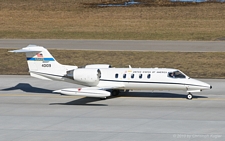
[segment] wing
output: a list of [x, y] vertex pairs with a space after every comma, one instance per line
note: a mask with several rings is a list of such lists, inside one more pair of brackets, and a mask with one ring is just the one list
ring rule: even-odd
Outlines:
[[105, 90], [115, 89], [122, 88], [121, 86], [105, 86], [103, 87], [92, 87], [76, 88], [70, 88], [62, 89], [54, 91], [52, 92], [56, 93], [60, 93], [65, 95], [78, 96], [96, 97], [103, 98], [107, 97], [111, 95], [111, 93]]

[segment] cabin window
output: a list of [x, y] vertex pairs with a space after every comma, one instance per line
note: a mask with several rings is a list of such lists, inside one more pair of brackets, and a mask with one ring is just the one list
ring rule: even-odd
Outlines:
[[133, 79], [134, 78], [134, 74], [131, 74], [131, 78]]
[[149, 80], [151, 76], [151, 74], [148, 74], [147, 77]]
[[173, 71], [175, 72], [170, 72], [168, 73], [168, 77], [175, 78], [186, 78], [186, 76], [179, 71]]
[[115, 74], [115, 78], [118, 78], [118, 74]]
[[126, 78], [126, 74], [123, 74], [123, 78]]
[[139, 74], [139, 78], [142, 79], [142, 74]]

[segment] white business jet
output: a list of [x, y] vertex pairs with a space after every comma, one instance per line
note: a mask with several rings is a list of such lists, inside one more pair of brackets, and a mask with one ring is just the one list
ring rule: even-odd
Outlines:
[[175, 69], [161, 68], [131, 68], [129, 65], [129, 68], [113, 68], [107, 64], [99, 64], [87, 65], [83, 68], [78, 68], [77, 66], [63, 65], [57, 62], [53, 56], [43, 47], [34, 45], [30, 45], [26, 47], [19, 50], [14, 50], [9, 52], [22, 53], [26, 53], [26, 56], [29, 69], [30, 75], [34, 77], [46, 80], [52, 80], [63, 81], [77, 84], [82, 85], [87, 87], [77, 88], [67, 88], [54, 91], [54, 92], [59, 93], [66, 95], [78, 95], [82, 96], [93, 97], [106, 98], [112, 95], [114, 96], [118, 95], [121, 90], [127, 91], [130, 90], [182, 90], [187, 92], [187, 99], [192, 99], [192, 93], [210, 89], [213, 87], [208, 84], [189, 77], [179, 70]]

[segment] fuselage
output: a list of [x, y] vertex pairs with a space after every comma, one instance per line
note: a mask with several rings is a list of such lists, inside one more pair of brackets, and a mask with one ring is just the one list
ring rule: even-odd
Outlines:
[[98, 85], [99, 87], [108, 86], [124, 86], [119, 89], [130, 90], [175, 90], [194, 91], [200, 91], [208, 89], [212, 87], [208, 84], [195, 79], [190, 78], [180, 71], [176, 69], [158, 68], [110, 68], [108, 69], [100, 69], [101, 71], [101, 76], [100, 81]]

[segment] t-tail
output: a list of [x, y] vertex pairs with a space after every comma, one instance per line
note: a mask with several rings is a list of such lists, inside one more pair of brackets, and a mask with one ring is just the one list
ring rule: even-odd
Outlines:
[[65, 76], [67, 71], [74, 69], [77, 69], [77, 66], [75, 66], [63, 65], [57, 62], [54, 57], [50, 54], [48, 50], [41, 46], [31, 45], [30, 45], [26, 47], [18, 50], [9, 51], [9, 52], [20, 53], [25, 53], [28, 65], [29, 71], [31, 76], [41, 79], [48, 80], [62, 80], [66, 79], [63, 77]]

